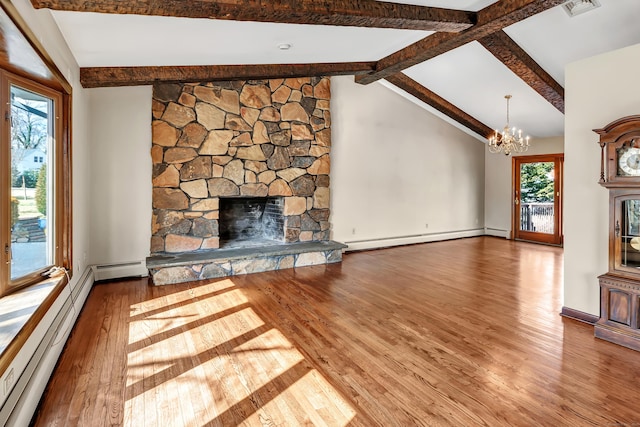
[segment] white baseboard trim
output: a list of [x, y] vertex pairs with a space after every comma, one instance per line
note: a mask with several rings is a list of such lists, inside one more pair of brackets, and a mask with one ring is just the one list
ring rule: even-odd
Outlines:
[[510, 234], [511, 234], [510, 230], [499, 229], [493, 228], [485, 228], [484, 230], [484, 234], [486, 235], [505, 238], [508, 239], [510, 238]]
[[146, 277], [149, 273], [144, 259], [140, 261], [135, 261], [119, 263], [95, 265], [92, 267], [95, 279], [95, 281], [115, 279], [129, 277]]
[[374, 249], [396, 246], [420, 243], [424, 243], [461, 238], [481, 236], [485, 234], [485, 229], [479, 227], [478, 229], [462, 230], [440, 233], [432, 233], [416, 235], [391, 237], [367, 240], [349, 241], [343, 242], [349, 246], [345, 250], [346, 252], [351, 251]]

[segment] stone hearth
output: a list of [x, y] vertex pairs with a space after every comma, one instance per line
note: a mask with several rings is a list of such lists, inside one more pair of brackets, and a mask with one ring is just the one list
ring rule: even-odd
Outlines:
[[[147, 262], [156, 284], [174, 283], [212, 277], [213, 263], [228, 275], [306, 265], [312, 260], [315, 264], [340, 261], [335, 248], [321, 251], [311, 248], [309, 253], [322, 253], [324, 256], [302, 256], [297, 252], [306, 246], [295, 246], [293, 259], [283, 255], [268, 255], [265, 262], [264, 246], [307, 243], [327, 243], [330, 237], [329, 208], [331, 126], [330, 105], [330, 79], [317, 77], [267, 80], [154, 85], [152, 109], [153, 215], [152, 223], [151, 256]], [[282, 215], [277, 221], [278, 232], [276, 236], [263, 236], [253, 233], [260, 225], [233, 225], [231, 229], [220, 222], [228, 213], [221, 204], [236, 206], [260, 199], [276, 200]], [[251, 243], [239, 238], [230, 246], [254, 246], [254, 257], [263, 263], [249, 268], [235, 267], [231, 261], [202, 263], [200, 259], [217, 259], [216, 252], [230, 249], [225, 244], [230, 234], [253, 237]], [[187, 254], [195, 256], [190, 274], [181, 263], [175, 271], [170, 263], [193, 258]]]
[[153, 278], [154, 284], [163, 285], [184, 282], [217, 278], [229, 276], [308, 266], [341, 262], [342, 258], [342, 251], [346, 245], [331, 241], [305, 242], [246, 248], [219, 249], [214, 251], [204, 251], [151, 257], [147, 261], [147, 265]]

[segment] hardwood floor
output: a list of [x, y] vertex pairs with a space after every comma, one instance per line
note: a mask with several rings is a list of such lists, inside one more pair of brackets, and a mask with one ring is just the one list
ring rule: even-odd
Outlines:
[[300, 268], [180, 285], [149, 287], [145, 279], [95, 285], [56, 369], [35, 418], [35, 426], [77, 425], [180, 426], [294, 426], [298, 425], [339, 426], [534, 426], [627, 426], [640, 424], [640, 353], [594, 338], [592, 326], [561, 317], [562, 249], [487, 237], [482, 237], [346, 254], [342, 264]]

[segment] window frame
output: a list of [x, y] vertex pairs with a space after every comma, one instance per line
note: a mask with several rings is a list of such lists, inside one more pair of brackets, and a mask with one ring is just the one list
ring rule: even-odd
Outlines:
[[[64, 267], [72, 275], [71, 256], [71, 178], [69, 101], [70, 97], [65, 93], [37, 82], [32, 79], [15, 74], [0, 68], [0, 101], [3, 106], [3, 113], [5, 124], [0, 135], [0, 158], [6, 159], [7, 165], [0, 165], [0, 169], [6, 170], [0, 177], [0, 206], [5, 220], [0, 225], [0, 296], [5, 295], [28, 286], [36, 284], [43, 280], [42, 273], [54, 266]], [[11, 226], [11, 180], [10, 155], [11, 127], [7, 123], [10, 116], [10, 86], [16, 86], [42, 95], [53, 100], [53, 139], [53, 182], [52, 186], [53, 219], [50, 223], [53, 231], [53, 264], [36, 270], [25, 276], [12, 280], [10, 270]], [[9, 252], [5, 249], [8, 244]]]

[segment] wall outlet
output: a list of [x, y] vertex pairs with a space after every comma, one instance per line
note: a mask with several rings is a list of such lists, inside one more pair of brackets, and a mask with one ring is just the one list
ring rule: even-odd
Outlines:
[[4, 380], [4, 393], [7, 394], [9, 393], [13, 386], [15, 381], [14, 374], [14, 370], [12, 367], [9, 372], [7, 374]]
[[427, 229], [429, 228], [429, 224], [427, 222], [425, 225], [426, 230]]
[[355, 235], [356, 233], [356, 228], [353, 228], [352, 231], [352, 235]]

